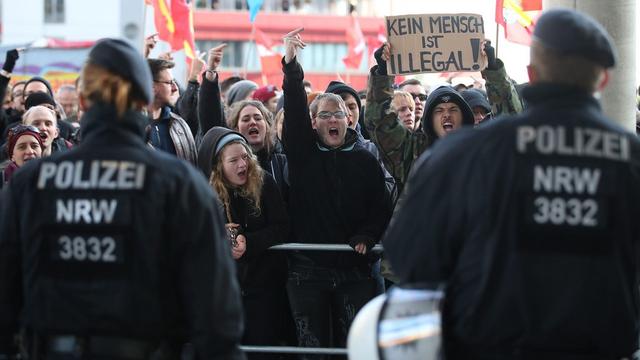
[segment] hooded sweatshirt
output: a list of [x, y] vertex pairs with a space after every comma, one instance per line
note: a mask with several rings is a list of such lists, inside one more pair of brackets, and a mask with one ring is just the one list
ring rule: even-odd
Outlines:
[[423, 130], [429, 139], [432, 145], [438, 138], [438, 137], [433, 126], [432, 115], [436, 106], [442, 103], [452, 102], [458, 105], [462, 112], [462, 125], [467, 126], [465, 125], [474, 126], [474, 117], [473, 112], [470, 107], [461, 95], [454, 89], [446, 86], [442, 86], [434, 90], [428, 97], [425, 111], [421, 122]]

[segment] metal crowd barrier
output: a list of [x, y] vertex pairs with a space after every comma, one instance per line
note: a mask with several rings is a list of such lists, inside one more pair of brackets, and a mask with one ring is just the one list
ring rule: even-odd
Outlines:
[[[244, 351], [250, 353], [267, 353], [290, 354], [302, 354], [325, 355], [347, 355], [347, 349], [343, 348], [324, 348], [316, 347], [312, 348], [306, 347], [282, 346], [261, 346], [243, 345], [239, 347]], [[329, 244], [307, 243], [288, 243], [272, 246], [268, 250], [281, 250], [279, 251], [294, 250], [323, 251], [354, 251], [353, 248], [346, 244]], [[377, 244], [370, 250], [374, 252], [383, 252], [383, 245]]]
[[268, 353], [291, 354], [303, 354], [326, 355], [347, 355], [347, 349], [341, 348], [309, 348], [286, 346], [239, 346], [243, 351], [253, 353]]
[[[328, 244], [306, 243], [287, 243], [273, 246], [268, 249], [273, 250], [305, 250], [328, 251], [355, 251], [352, 247], [346, 244]], [[383, 247], [379, 243], [373, 247], [371, 251], [376, 252], [383, 252]]]

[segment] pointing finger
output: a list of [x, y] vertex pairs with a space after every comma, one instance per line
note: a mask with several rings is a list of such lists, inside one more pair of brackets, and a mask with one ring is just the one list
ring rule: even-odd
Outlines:
[[299, 27], [301, 28], [298, 28], [285, 35], [285, 37], [292, 37], [296, 35], [297, 35], [304, 30], [304, 27]]

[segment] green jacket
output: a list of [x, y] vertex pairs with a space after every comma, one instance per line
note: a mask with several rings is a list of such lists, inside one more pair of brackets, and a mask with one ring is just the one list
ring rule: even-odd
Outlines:
[[370, 71], [365, 111], [365, 125], [373, 141], [378, 148], [383, 159], [385, 166], [395, 179], [400, 193], [407, 178], [412, 164], [431, 143], [423, 131], [410, 132], [400, 122], [396, 113], [390, 110], [390, 105], [394, 91], [392, 87], [395, 76], [378, 75], [375, 67]]
[[500, 67], [495, 70], [484, 69], [481, 73], [482, 77], [486, 80], [485, 87], [487, 91], [487, 96], [491, 105], [493, 116], [496, 117], [500, 115], [515, 114], [522, 112], [523, 108], [523, 103], [515, 87], [514, 82], [508, 77], [503, 63], [500, 59], [496, 59]]

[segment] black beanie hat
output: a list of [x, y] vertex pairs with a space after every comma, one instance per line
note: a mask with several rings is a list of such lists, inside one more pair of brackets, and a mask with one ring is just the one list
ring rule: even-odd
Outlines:
[[481, 90], [475, 89], [468, 89], [460, 93], [462, 97], [468, 104], [471, 107], [472, 111], [474, 107], [480, 107], [484, 108], [487, 112], [491, 112], [491, 106], [488, 100], [485, 95]]
[[240, 139], [247, 143], [246, 139], [242, 134], [224, 127], [212, 127], [203, 137], [200, 145], [198, 148], [198, 166], [207, 179], [211, 176], [219, 151], [218, 147], [225, 138], [232, 139], [230, 140]]
[[91, 50], [88, 56], [88, 62], [105, 68], [113, 73], [118, 75], [132, 83], [133, 91], [133, 95], [149, 104], [153, 100], [152, 81], [152, 75], [146, 60], [142, 56], [139, 51], [125, 41], [117, 39], [106, 38], [98, 41]]
[[352, 95], [355, 99], [359, 110], [362, 108], [360, 99], [357, 92], [353, 88], [342, 82], [338, 81], [331, 81], [326, 90], [324, 91], [327, 93], [333, 93], [339, 95], [346, 92]]
[[56, 104], [53, 98], [49, 94], [45, 93], [37, 92], [38, 93], [33, 93], [28, 96], [27, 97], [24, 105], [26, 110], [30, 109], [31, 107], [46, 104], [51, 105], [55, 110]]
[[[44, 84], [47, 88], [50, 96], [53, 97], [54, 95], [52, 87], [50, 83], [45, 79], [39, 76], [35, 76], [31, 78], [25, 83], [25, 91], [28, 84], [29, 84], [33, 82], [40, 82]], [[24, 95], [26, 96], [26, 92]]]

